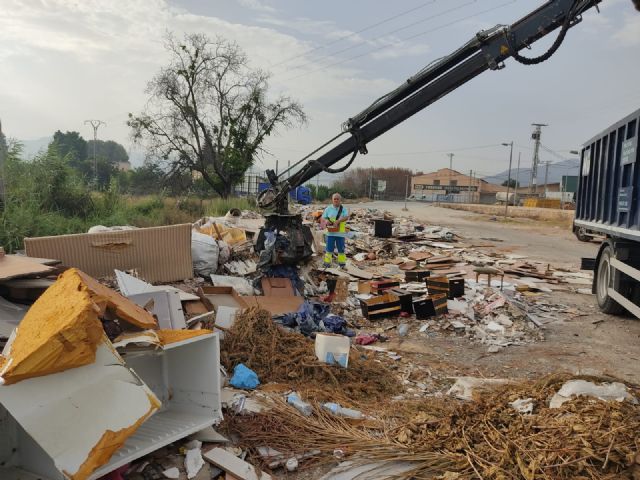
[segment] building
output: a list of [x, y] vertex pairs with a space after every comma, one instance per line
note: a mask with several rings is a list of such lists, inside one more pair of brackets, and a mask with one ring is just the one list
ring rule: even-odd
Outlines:
[[411, 182], [411, 194], [413, 198], [437, 201], [472, 202], [495, 203], [495, 193], [506, 191], [506, 186], [502, 186], [488, 183], [482, 179], [463, 174], [457, 171], [442, 167], [439, 171], [413, 176]]

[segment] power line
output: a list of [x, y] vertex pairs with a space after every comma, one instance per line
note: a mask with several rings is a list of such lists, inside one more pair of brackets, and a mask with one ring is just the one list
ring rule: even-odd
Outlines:
[[430, 16], [382, 34], [374, 38], [358, 42], [341, 50], [329, 53], [316, 59], [317, 60], [307, 62], [300, 65], [289, 68], [282, 73], [296, 69], [301, 69], [307, 66], [337, 55], [353, 49], [366, 44], [371, 41], [379, 39], [410, 28], [421, 23], [437, 18], [453, 11], [458, 10], [473, 3], [477, 2], [477, 0], [471, 0], [466, 3], [461, 5]]
[[410, 9], [367, 26], [359, 30], [340, 37], [330, 42], [313, 48], [294, 56], [272, 65], [271, 68], [279, 66], [313, 52], [330, 46], [364, 32], [408, 14], [416, 11], [426, 6], [437, 2], [439, 0], [431, 0], [429, 1]]
[[459, 23], [489, 12], [499, 9], [511, 4], [515, 3], [520, 0], [512, 0], [496, 6], [453, 21], [439, 26], [429, 30], [421, 32], [411, 36], [389, 44], [380, 48], [373, 49], [358, 55], [344, 59], [340, 61], [329, 64], [302, 74], [284, 79], [284, 81], [294, 80], [313, 73], [332, 67], [343, 64], [370, 54], [376, 51], [381, 51], [391, 47], [400, 45], [407, 41]]

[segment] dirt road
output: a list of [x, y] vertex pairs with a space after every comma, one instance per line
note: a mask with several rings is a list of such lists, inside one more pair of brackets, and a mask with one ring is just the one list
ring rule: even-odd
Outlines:
[[[612, 375], [640, 385], [640, 321], [632, 317], [614, 317], [600, 312], [593, 296], [567, 292], [555, 292], [541, 297], [542, 301], [567, 305], [576, 309], [582, 315], [568, 320], [564, 318], [546, 325], [544, 332], [545, 340], [531, 345], [509, 347], [496, 354], [488, 354], [485, 346], [473, 344], [463, 337], [441, 336], [425, 339], [417, 334], [388, 345], [416, 363], [454, 375], [464, 374], [519, 378], [532, 377], [555, 372], [581, 372]], [[398, 215], [410, 215], [427, 223], [448, 226], [464, 237], [477, 239], [486, 238], [502, 240], [494, 241], [497, 249], [507, 250], [558, 266], [563, 265], [579, 266], [581, 257], [595, 256], [599, 244], [579, 242], [567, 228], [524, 220], [513, 221], [493, 220], [487, 216], [437, 207], [415, 202], [408, 203], [408, 212], [403, 212], [403, 202], [373, 202], [356, 206], [382, 209]]]

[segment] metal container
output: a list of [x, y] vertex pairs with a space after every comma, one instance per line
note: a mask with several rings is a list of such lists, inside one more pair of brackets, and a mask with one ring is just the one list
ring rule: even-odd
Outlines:
[[638, 191], [640, 187], [640, 178], [638, 145], [640, 114], [640, 108], [584, 143], [581, 153], [581, 164], [576, 205], [575, 225], [597, 232], [633, 240], [640, 240], [640, 213], [638, 199]]

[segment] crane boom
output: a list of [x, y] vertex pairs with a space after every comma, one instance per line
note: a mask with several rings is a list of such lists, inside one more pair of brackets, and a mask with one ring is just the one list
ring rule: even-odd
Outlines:
[[[504, 68], [504, 60], [511, 57], [522, 63], [530, 65], [540, 63], [551, 57], [561, 44], [567, 31], [582, 20], [582, 13], [600, 4], [602, 0], [551, 0], [511, 25], [500, 25], [479, 32], [472, 39], [449, 55], [432, 63], [404, 82], [401, 86], [377, 100], [366, 109], [349, 119], [343, 125], [343, 133], [349, 137], [330, 148], [316, 159], [308, 160], [298, 171], [284, 179], [279, 177], [273, 170], [268, 170], [267, 175], [271, 186], [258, 196], [258, 205], [264, 208], [274, 208], [278, 214], [288, 214], [287, 196], [289, 191], [303, 184], [322, 172], [339, 173], [349, 167], [358, 153], [366, 155], [368, 143], [487, 70], [498, 70]], [[521, 56], [519, 52], [560, 27], [557, 39], [545, 54], [533, 59]], [[339, 169], [330, 168], [335, 164], [351, 154], [347, 165]]]

